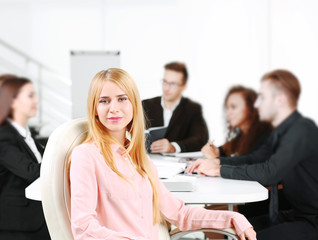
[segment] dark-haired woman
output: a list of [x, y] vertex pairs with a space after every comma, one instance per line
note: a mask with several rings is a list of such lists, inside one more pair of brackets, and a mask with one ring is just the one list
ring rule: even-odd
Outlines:
[[[254, 107], [254, 103], [257, 97], [257, 93], [252, 89], [238, 85], [230, 88], [225, 98], [224, 107], [226, 115], [227, 131], [226, 141], [222, 146], [216, 147], [210, 140], [201, 150], [204, 156], [208, 158], [215, 158], [221, 156], [233, 156], [245, 154], [253, 151], [262, 145], [269, 135], [272, 128], [269, 123], [260, 122], [258, 112]], [[259, 215], [268, 212], [268, 202], [261, 202], [259, 205], [251, 204], [240, 206], [237, 209], [247, 217], [255, 215]], [[227, 205], [212, 205], [207, 207], [208, 209], [215, 210], [223, 210], [227, 209]], [[205, 233], [208, 238], [219, 238], [219, 234], [209, 233]]]
[[229, 156], [246, 154], [255, 150], [264, 142], [271, 132], [271, 127], [269, 123], [260, 122], [257, 110], [253, 106], [258, 94], [252, 89], [241, 86], [234, 86], [227, 93], [224, 104], [227, 120], [227, 135], [225, 144], [217, 148], [209, 141], [201, 150], [204, 156], [211, 158], [222, 156]]
[[27, 126], [28, 120], [36, 115], [38, 101], [32, 84], [30, 80], [13, 76], [4, 76], [0, 88], [0, 185], [0, 239], [13, 240], [29, 240], [38, 239], [45, 240], [50, 238], [46, 225], [41, 204], [41, 202], [28, 199], [25, 196], [25, 188], [39, 177], [41, 160], [44, 149], [34, 141]]
[[[241, 86], [233, 86], [227, 93], [224, 104], [227, 120], [227, 135], [225, 144], [219, 147], [214, 146], [210, 141], [201, 150], [204, 155], [208, 158], [231, 156], [236, 156], [246, 154], [252, 152], [260, 147], [267, 138], [272, 130], [272, 126], [268, 123], [262, 122], [259, 119], [258, 110], [253, 106], [258, 94], [252, 89]], [[238, 205], [238, 211], [248, 218], [268, 213], [269, 202], [268, 200], [260, 202], [254, 203], [249, 203], [245, 205]], [[280, 209], [288, 209], [289, 204], [281, 192], [279, 190]], [[209, 209], [227, 209], [223, 206], [210, 206]]]

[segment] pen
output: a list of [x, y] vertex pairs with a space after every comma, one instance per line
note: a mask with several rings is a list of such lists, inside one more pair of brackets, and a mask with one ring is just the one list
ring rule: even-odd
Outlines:
[[214, 142], [214, 138], [211, 142], [209, 139], [209, 146], [212, 147]]

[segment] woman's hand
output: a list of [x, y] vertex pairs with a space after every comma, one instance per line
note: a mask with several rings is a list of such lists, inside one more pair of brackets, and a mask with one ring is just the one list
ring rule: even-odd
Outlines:
[[239, 236], [241, 240], [245, 240], [247, 238], [249, 240], [254, 240], [258, 239], [256, 237], [256, 233], [253, 228], [249, 228]]
[[206, 157], [209, 158], [215, 158], [219, 157], [220, 153], [219, 149], [209, 140], [203, 147], [201, 150], [202, 154]]

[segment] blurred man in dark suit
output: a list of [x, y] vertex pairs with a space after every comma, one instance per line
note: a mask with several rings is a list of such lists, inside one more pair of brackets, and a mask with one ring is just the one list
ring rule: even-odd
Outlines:
[[153, 142], [150, 147], [151, 153], [163, 153], [186, 152], [199, 151], [208, 139], [208, 131], [206, 123], [203, 117], [201, 105], [189, 99], [182, 96], [182, 94], [186, 87], [188, 74], [185, 64], [177, 62], [173, 62], [165, 65], [165, 71], [162, 83], [163, 95], [155, 98], [143, 100], [143, 105], [148, 122], [148, 127], [168, 126], [164, 138]]

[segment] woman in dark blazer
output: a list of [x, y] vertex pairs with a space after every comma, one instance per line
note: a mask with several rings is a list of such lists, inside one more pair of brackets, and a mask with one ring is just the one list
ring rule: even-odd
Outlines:
[[19, 240], [50, 239], [43, 213], [41, 202], [28, 199], [25, 196], [25, 188], [40, 176], [40, 170], [41, 160], [44, 149], [34, 141], [27, 126], [28, 120], [36, 115], [38, 99], [35, 94], [31, 80], [10, 75], [2, 79], [0, 87], [0, 185], [0, 239], [11, 240]]

